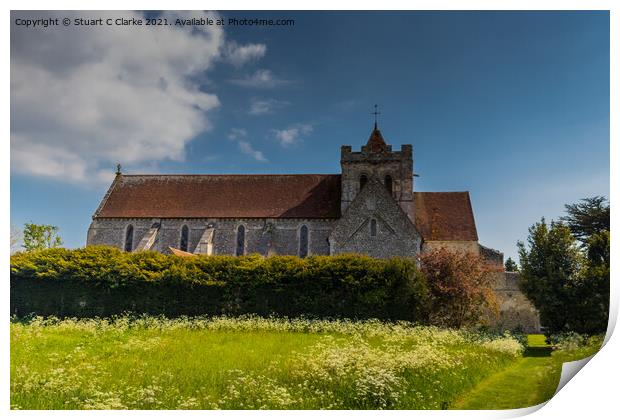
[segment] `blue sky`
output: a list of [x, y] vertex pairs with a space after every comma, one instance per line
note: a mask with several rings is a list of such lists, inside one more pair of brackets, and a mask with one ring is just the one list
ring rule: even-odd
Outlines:
[[[346, 143], [358, 149], [367, 139], [372, 127], [372, 105], [380, 104], [379, 124], [385, 139], [397, 149], [404, 143], [413, 144], [416, 191], [470, 191], [480, 242], [516, 257], [516, 241], [526, 239], [528, 227], [543, 216], [554, 220], [563, 213], [564, 205], [592, 195], [609, 195], [609, 17], [608, 12], [219, 12], [222, 17], [295, 18], [294, 27], [232, 27], [197, 29], [162, 28], [153, 33], [142, 29], [47, 28], [43, 30], [18, 28], [14, 18], [35, 16], [30, 11], [12, 15], [11, 88], [11, 224], [21, 227], [26, 221], [58, 225], [66, 247], [83, 247], [91, 217], [107, 188], [118, 160], [126, 173], [339, 173], [339, 146]], [[96, 12], [82, 12], [80, 16], [97, 17]]]

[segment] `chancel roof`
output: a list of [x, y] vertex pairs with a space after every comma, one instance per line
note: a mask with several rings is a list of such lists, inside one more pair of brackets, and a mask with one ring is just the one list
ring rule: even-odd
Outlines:
[[414, 192], [415, 216], [415, 224], [425, 241], [478, 241], [478, 236], [470, 199], [468, 192]]

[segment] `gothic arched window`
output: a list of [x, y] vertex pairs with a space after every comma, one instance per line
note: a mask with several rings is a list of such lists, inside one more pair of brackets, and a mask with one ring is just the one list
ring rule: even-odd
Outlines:
[[359, 180], [360, 184], [360, 190], [365, 186], [368, 180], [368, 179], [367, 175], [363, 174], [364, 175], [361, 175]]
[[236, 256], [240, 256], [244, 255], [245, 247], [245, 227], [242, 225], [240, 225], [237, 230], [236, 245]]
[[308, 229], [306, 225], [302, 225], [300, 229], [299, 236], [299, 255], [301, 258], [305, 258], [308, 254], [308, 248], [309, 250], [308, 243]]
[[376, 219], [371, 219], [370, 222], [370, 234], [373, 238], [374, 237], [377, 235], [377, 223]]
[[392, 178], [390, 175], [386, 175], [385, 178], [385, 186], [387, 190], [388, 190], [391, 195], [392, 193]]
[[188, 245], [189, 229], [187, 225], [183, 225], [182, 230], [181, 228], [180, 246], [180, 250], [188, 252]]
[[131, 252], [133, 248], [133, 232], [134, 230], [132, 225], [131, 224], [126, 228], [125, 243], [124, 248], [126, 252]]

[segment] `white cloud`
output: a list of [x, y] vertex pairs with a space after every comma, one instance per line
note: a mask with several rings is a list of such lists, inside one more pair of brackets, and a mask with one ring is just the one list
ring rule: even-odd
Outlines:
[[236, 42], [232, 41], [227, 43], [224, 55], [225, 59], [236, 67], [240, 67], [247, 62], [258, 60], [264, 56], [267, 49], [265, 44], [256, 44], [238, 45]]
[[247, 141], [243, 140], [242, 140], [238, 142], [238, 144], [241, 151], [241, 152], [253, 158], [258, 161], [264, 162], [268, 162], [263, 153], [260, 151], [253, 149], [252, 145]]
[[263, 69], [259, 69], [253, 74], [244, 78], [240, 79], [231, 79], [230, 82], [239, 86], [253, 88], [271, 88], [291, 83], [290, 81], [277, 78], [272, 72], [271, 70]]
[[232, 128], [229, 133], [228, 135], [228, 139], [234, 141], [236, 141], [242, 139], [247, 138], [247, 130], [239, 128]]
[[247, 130], [240, 128], [232, 128], [228, 135], [228, 139], [237, 143], [240, 151], [244, 154], [251, 157], [256, 160], [262, 162], [268, 162], [268, 159], [264, 156], [263, 152], [256, 150], [247, 139], [248, 135]]
[[269, 114], [275, 112], [275, 110], [280, 109], [290, 104], [290, 102], [273, 99], [265, 99], [251, 98], [250, 105], [249, 114], [254, 115], [258, 115]]
[[301, 142], [303, 138], [311, 134], [313, 130], [312, 126], [308, 124], [297, 124], [285, 129], [273, 129], [272, 132], [274, 136], [283, 147], [288, 147], [294, 144]]
[[[133, 26], [72, 27], [40, 30], [12, 25], [11, 30], [11, 163], [13, 172], [84, 184], [106, 181], [112, 176], [114, 162], [136, 167], [148, 162], [167, 159], [180, 161], [184, 159], [186, 143], [211, 127], [207, 113], [220, 105], [217, 97], [200, 89], [196, 80], [209, 70], [218, 58], [224, 41], [223, 29], [215, 26], [193, 31], [171, 27]], [[31, 18], [44, 17], [109, 17], [144, 18], [140, 13], [132, 12], [14, 12], [11, 21], [20, 16]], [[181, 17], [204, 17], [207, 12], [182, 12]], [[164, 12], [164, 16], [173, 21], [179, 16], [174, 12]], [[251, 56], [250, 49], [237, 56]]]

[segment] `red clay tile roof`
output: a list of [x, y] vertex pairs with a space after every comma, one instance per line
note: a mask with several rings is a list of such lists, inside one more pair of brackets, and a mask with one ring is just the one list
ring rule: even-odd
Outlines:
[[116, 178], [94, 217], [126, 218], [133, 217], [166, 218], [340, 218], [340, 175], [324, 175], [304, 174], [302, 175], [120, 175]]
[[[122, 218], [268, 218], [340, 218], [341, 175], [304, 175], [118, 175], [93, 217]], [[414, 192], [415, 224], [425, 241], [441, 240], [452, 241], [478, 241], [477, 233], [468, 192]]]
[[366, 145], [370, 151], [375, 152], [381, 151], [387, 147], [387, 145], [381, 134], [380, 130], [375, 127], [375, 128], [372, 132]]
[[414, 192], [415, 216], [415, 224], [425, 241], [478, 241], [475, 222], [468, 192]]

